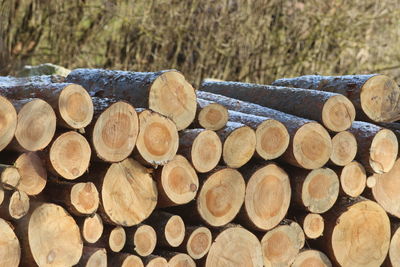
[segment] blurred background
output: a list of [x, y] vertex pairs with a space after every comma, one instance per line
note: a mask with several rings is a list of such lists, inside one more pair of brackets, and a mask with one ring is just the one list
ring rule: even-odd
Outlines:
[[49, 62], [69, 68], [94, 67], [140, 71], [150, 71], [175, 68], [181, 71], [194, 84], [207, 77], [228, 80], [268, 83], [277, 78], [309, 74], [321, 74], [330, 75], [380, 72], [400, 80], [400, 0], [331, 0], [327, 1], [313, 0], [122, 0], [70, 0], [66, 1], [34, 0], [0, 0], [0, 75], [14, 75], [25, 65], [34, 65]]

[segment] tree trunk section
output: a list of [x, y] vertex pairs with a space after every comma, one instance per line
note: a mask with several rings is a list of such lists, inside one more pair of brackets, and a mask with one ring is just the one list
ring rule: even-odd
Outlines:
[[143, 258], [152, 254], [156, 246], [157, 242], [157, 236], [156, 232], [152, 226], [144, 224], [140, 224], [136, 226], [128, 228], [125, 228], [127, 238], [126, 242], [125, 251], [132, 253], [134, 252]]
[[228, 121], [228, 117], [229, 117], [227, 108], [220, 104], [205, 100], [201, 99], [197, 99], [197, 106], [198, 104], [197, 110], [195, 123], [194, 123], [196, 127], [199, 127], [215, 131], [222, 129]]
[[169, 267], [168, 261], [163, 257], [154, 255], [149, 255], [148, 257], [142, 258], [143, 262], [146, 267]]
[[330, 260], [325, 254], [320, 251], [316, 250], [307, 249], [299, 253], [296, 257], [292, 265], [290, 266], [297, 267], [313, 266], [324, 267], [332, 267], [332, 264]]
[[330, 163], [339, 166], [344, 166], [348, 164], [353, 161], [356, 156], [358, 148], [357, 141], [354, 135], [348, 131], [344, 131], [338, 133], [333, 136], [332, 141], [332, 152], [330, 158]]
[[116, 254], [110, 255], [109, 260], [109, 266], [116, 267], [144, 267], [143, 263], [141, 258], [135, 255], [130, 254], [126, 253], [120, 253]]
[[2, 185], [4, 189], [9, 190], [16, 189], [21, 179], [21, 176], [17, 168], [13, 166], [0, 164], [0, 172], [1, 172], [0, 176], [0, 180]]
[[1, 254], [0, 261], [0, 266], [14, 267], [18, 267], [21, 259], [21, 252], [20, 243], [14, 231], [14, 227], [6, 221], [0, 217], [0, 256]]
[[352, 162], [343, 167], [335, 170], [339, 176], [341, 187], [341, 192], [345, 195], [352, 197], [357, 197], [361, 195], [365, 189], [366, 185], [367, 178], [365, 168], [361, 164], [356, 161], [352, 161]]
[[87, 247], [83, 247], [83, 254], [77, 266], [78, 267], [107, 267], [107, 254], [106, 249], [102, 248]]
[[302, 227], [304, 231], [305, 237], [308, 239], [316, 239], [323, 235], [324, 228], [325, 222], [324, 224], [324, 219], [320, 214], [312, 213], [306, 213], [296, 217], [297, 220]]
[[168, 261], [168, 266], [171, 267], [196, 267], [196, 263], [195, 262], [188, 254], [175, 252], [167, 251], [160, 251], [157, 253]]
[[104, 227], [103, 222], [99, 214], [95, 213], [94, 214], [87, 217], [80, 217], [76, 218], [77, 223], [80, 229], [83, 240], [87, 243], [92, 244], [97, 242], [100, 238], [102, 236]]
[[4, 149], [10, 144], [14, 137], [15, 132], [17, 127], [17, 113], [14, 106], [13, 105], [8, 99], [2, 96], [0, 96], [0, 116], [2, 119], [2, 129], [0, 133], [0, 152]]
[[4, 196], [4, 200], [2, 204], [1, 206], [0, 204], [0, 218], [11, 221], [12, 220], [18, 220], [25, 216], [29, 211], [30, 205], [30, 201], [28, 196], [25, 192], [21, 191], [17, 191], [11, 192], [12, 191], [7, 191]]
[[43, 162], [38, 155], [34, 152], [28, 152], [20, 155], [16, 160], [14, 165], [18, 170], [21, 177], [17, 187], [18, 190], [23, 191], [30, 196], [38, 195], [44, 189], [47, 182], [47, 172], [45, 166]]

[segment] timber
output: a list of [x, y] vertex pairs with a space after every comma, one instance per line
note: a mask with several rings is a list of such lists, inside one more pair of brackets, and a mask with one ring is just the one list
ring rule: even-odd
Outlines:
[[182, 243], [178, 248], [178, 250], [186, 253], [195, 260], [198, 260], [204, 257], [208, 252], [211, 246], [213, 238], [211, 231], [207, 227], [201, 226], [187, 226], [186, 228], [185, 235], [184, 239]]
[[296, 218], [303, 228], [306, 238], [310, 239], [314, 239], [318, 238], [323, 235], [324, 227], [324, 219], [320, 214], [312, 213], [308, 213]]
[[18, 170], [21, 177], [19, 182], [17, 186], [17, 189], [26, 193], [31, 196], [37, 195], [44, 190], [47, 180], [47, 172], [44, 164], [40, 157], [34, 152], [28, 152], [20, 155], [16, 160], [14, 165]]
[[83, 248], [83, 254], [77, 266], [80, 267], [107, 267], [107, 252], [105, 248], [84, 247]]
[[156, 246], [157, 242], [157, 237], [156, 232], [152, 226], [144, 224], [139, 224], [139, 225], [127, 228], [125, 228], [126, 234], [126, 243], [125, 250], [132, 253], [134, 252], [143, 258], [152, 254]]
[[0, 163], [0, 173], [1, 171], [0, 177], [0, 181], [5, 190], [9, 190], [13, 189], [17, 187], [21, 179], [21, 176], [18, 170], [18, 169], [13, 166], [7, 165], [1, 165]]
[[126, 253], [117, 253], [119, 254], [114, 254], [109, 257], [110, 258], [109, 262], [109, 266], [124, 267], [144, 267], [143, 263], [140, 257], [137, 256], [132, 254]]
[[320, 267], [332, 267], [332, 264], [328, 257], [322, 252], [320, 251], [314, 250], [308, 249], [310, 250], [305, 250], [299, 253], [296, 257], [292, 265], [290, 266], [297, 267], [317, 266]]
[[8, 146], [13, 139], [16, 130], [17, 124], [17, 113], [12, 103], [6, 98], [0, 95], [0, 111], [1, 125], [2, 123], [0, 130], [0, 151], [1, 151]]
[[353, 161], [356, 156], [358, 147], [357, 141], [354, 135], [348, 131], [344, 131], [338, 133], [333, 136], [332, 141], [332, 152], [330, 158], [330, 162], [338, 166], [344, 166], [348, 164]]
[[352, 161], [352, 162], [344, 166], [344, 167], [337, 171], [340, 179], [341, 189], [343, 193], [351, 197], [357, 197], [361, 195], [365, 188], [367, 179], [365, 169], [362, 164], [356, 161]]
[[198, 108], [196, 115], [196, 122], [195, 120], [196, 125], [206, 129], [216, 131], [221, 129], [225, 126], [228, 121], [228, 117], [229, 117], [227, 108], [220, 104], [205, 100], [201, 99], [197, 99]]
[[76, 221], [80, 229], [83, 240], [87, 243], [92, 244], [97, 242], [100, 238], [102, 236], [104, 227], [103, 222], [99, 214], [95, 213], [87, 217], [76, 218]]
[[6, 221], [0, 217], [0, 266], [14, 267], [18, 267], [21, 259], [21, 251], [20, 244], [19, 240], [15, 234], [13, 226]]
[[6, 220], [11, 221], [18, 220], [25, 216], [28, 212], [30, 207], [30, 200], [28, 196], [25, 192], [21, 191], [15, 191], [13, 192], [7, 191], [4, 196], [4, 200], [1, 206], [0, 207], [0, 217]]

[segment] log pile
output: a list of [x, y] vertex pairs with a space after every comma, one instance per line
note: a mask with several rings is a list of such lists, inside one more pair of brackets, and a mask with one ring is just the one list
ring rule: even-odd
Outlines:
[[208, 266], [266, 266], [271, 267], [296, 266], [342, 266], [349, 267], [400, 266], [400, 162], [397, 158], [400, 124], [394, 122], [400, 118], [399, 89], [394, 81], [384, 75], [326, 76], [307, 76], [278, 80], [270, 85], [204, 80], [196, 91], [180, 72], [173, 70], [154, 72], [135, 72], [94, 69], [75, 69], [65, 78], [57, 79], [47, 76], [27, 78], [0, 77], [0, 266]]

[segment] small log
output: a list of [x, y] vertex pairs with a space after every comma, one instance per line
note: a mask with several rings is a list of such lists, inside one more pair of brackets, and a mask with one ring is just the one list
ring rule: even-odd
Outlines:
[[357, 116], [360, 120], [364, 120], [368, 118], [373, 121], [382, 122], [391, 122], [399, 119], [400, 109], [398, 104], [399, 100], [400, 90], [394, 80], [384, 75], [372, 74], [368, 75], [356, 75], [334, 76], [328, 76], [308, 75], [295, 78], [283, 79], [276, 80], [273, 85], [297, 87], [341, 94], [349, 98], [354, 105], [357, 111]]
[[244, 113], [270, 118], [279, 121], [285, 125], [290, 136], [290, 142], [287, 150], [283, 155], [282, 159], [292, 165], [308, 169], [313, 169], [322, 167], [329, 159], [332, 149], [331, 139], [327, 131], [319, 124], [314, 121], [308, 120], [268, 108], [259, 105], [238, 100], [220, 95], [198, 91], [198, 97], [206, 99], [221, 104], [225, 105], [228, 109]]
[[282, 221], [288, 210], [291, 198], [291, 190], [289, 176], [285, 171], [274, 163], [267, 163], [269, 164], [257, 165], [253, 165], [252, 168], [247, 168], [243, 167], [242, 173], [244, 176], [247, 183], [246, 186], [245, 200], [240, 213], [239, 217], [242, 224], [254, 230], [263, 231], [272, 229]]
[[144, 257], [148, 256], [153, 253], [157, 243], [157, 237], [156, 232], [152, 226], [144, 224], [140, 224], [136, 226], [128, 228], [125, 228], [127, 238], [126, 243], [125, 250], [137, 253], [139, 256]]
[[390, 243], [389, 252], [385, 262], [380, 266], [387, 267], [399, 267], [400, 265], [400, 230], [398, 222], [397, 224], [392, 224], [392, 235]]
[[44, 164], [38, 155], [34, 152], [28, 152], [20, 155], [16, 160], [14, 165], [18, 170], [21, 177], [17, 187], [18, 190], [23, 191], [30, 196], [38, 195], [44, 189], [47, 182], [47, 172], [45, 168]]
[[207, 256], [205, 266], [208, 267], [233, 266], [246, 266], [263, 267], [263, 261], [262, 250], [260, 242], [254, 234], [243, 228], [239, 227], [230, 227], [219, 234], [216, 238], [211, 247]]
[[215, 168], [220, 160], [222, 153], [222, 143], [218, 135], [214, 131], [202, 129], [187, 129], [179, 132], [179, 148], [178, 152], [190, 160], [197, 172], [204, 173], [208, 172]]
[[308, 213], [300, 216], [296, 216], [296, 218], [301, 225], [304, 231], [306, 238], [310, 239], [314, 239], [318, 238], [323, 235], [324, 228], [325, 222], [324, 224], [324, 219], [320, 214], [312, 213]]
[[18, 267], [21, 259], [21, 251], [20, 244], [19, 240], [14, 231], [14, 227], [4, 219], [0, 218], [0, 256], [1, 254], [0, 261], [0, 266], [9, 267]]
[[157, 207], [166, 207], [185, 204], [193, 200], [197, 193], [199, 186], [199, 182], [197, 174], [195, 170], [186, 158], [180, 155], [176, 155], [172, 160], [165, 165], [155, 170], [154, 177], [157, 182], [158, 192], [158, 196]]
[[223, 161], [228, 167], [235, 168], [239, 168], [247, 163], [253, 156], [255, 152], [256, 146], [256, 136], [255, 131], [251, 128], [241, 123], [229, 122], [225, 125], [227, 126], [217, 132], [223, 143], [223, 151], [222, 155]]
[[140, 128], [136, 146], [138, 152], [143, 160], [141, 162], [153, 165], [164, 165], [176, 155], [179, 144], [179, 137], [176, 126], [173, 121], [156, 112], [148, 110], [140, 111], [139, 118]]
[[76, 218], [77, 223], [81, 231], [81, 235], [83, 239], [86, 243], [92, 244], [97, 242], [99, 240], [103, 233], [104, 225], [103, 227], [103, 222], [99, 214], [96, 213], [92, 215], [87, 217], [81, 217]]
[[352, 162], [348, 164], [339, 170], [337, 172], [339, 176], [341, 187], [341, 191], [345, 194], [351, 197], [357, 197], [361, 195], [364, 190], [366, 186], [366, 180], [367, 180], [365, 168], [361, 164], [356, 161], [352, 161]]
[[18, 220], [25, 216], [28, 212], [30, 207], [30, 201], [28, 196], [25, 192], [21, 191], [15, 191], [13, 192], [7, 191], [4, 197], [4, 201], [0, 207], [0, 217], [6, 220]]
[[146, 267], [169, 267], [168, 261], [163, 257], [154, 255], [149, 255], [148, 257], [142, 258], [143, 262]]
[[21, 176], [17, 168], [13, 166], [0, 164], [0, 173], [1, 171], [0, 177], [0, 181], [4, 189], [9, 190], [15, 189], [18, 185], [21, 179]]
[[126, 253], [116, 253], [118, 254], [114, 254], [110, 255], [109, 260], [109, 266], [116, 267], [144, 267], [143, 263], [141, 258], [135, 255], [130, 254]]
[[225, 126], [228, 121], [228, 117], [229, 117], [227, 108], [220, 104], [205, 100], [201, 99], [197, 99], [198, 109], [196, 116], [196, 121], [195, 125], [206, 129], [216, 131], [221, 129]]
[[298, 223], [291, 221], [286, 220], [280, 225], [273, 229], [269, 231], [262, 237], [261, 242], [262, 253], [263, 253], [264, 266], [279, 267], [290, 266], [299, 252], [303, 247], [305, 243], [305, 238], [304, 233], [301, 227]]
[[0, 151], [1, 151], [8, 146], [11, 142], [13, 140], [17, 125], [17, 113], [12, 103], [6, 98], [2, 96], [0, 96], [0, 118], [2, 118], [1, 126], [0, 139]]
[[323, 253], [317, 250], [312, 250], [308, 249], [301, 252], [297, 255], [292, 265], [290, 266], [295, 267], [315, 266], [322, 267], [332, 267], [332, 264], [329, 258]]
[[358, 147], [356, 138], [353, 134], [347, 131], [343, 131], [338, 133], [333, 136], [332, 141], [332, 152], [330, 158], [331, 163], [338, 166], [344, 166], [348, 164], [353, 161], [356, 156]]
[[126, 243], [126, 233], [124, 228], [120, 226], [118, 226], [104, 225], [103, 233], [99, 240], [95, 243], [93, 245], [97, 247], [104, 247], [113, 252], [120, 252], [124, 247]]
[[79, 262], [76, 266], [79, 267], [107, 267], [107, 253], [106, 249], [102, 248], [87, 247], [83, 247], [83, 253], [81, 258]]
[[194, 119], [196, 112], [196, 95], [193, 87], [186, 81], [184, 76], [179, 72], [175, 70], [166, 70], [158, 72], [135, 72], [93, 69], [75, 69], [66, 77], [66, 81], [76, 83], [85, 87], [92, 96], [107, 97], [113, 97], [128, 101], [136, 107], [151, 109], [172, 119], [177, 126], [178, 130], [184, 129], [190, 125]]
[[186, 226], [185, 237], [181, 245], [176, 249], [187, 254], [191, 257], [196, 260], [203, 258], [208, 252], [211, 246], [213, 240], [211, 231], [207, 227], [199, 226]]
[[168, 262], [168, 266], [171, 267], [196, 267], [196, 263], [195, 262], [188, 254], [175, 252], [167, 251], [161, 251], [157, 253], [164, 257]]

